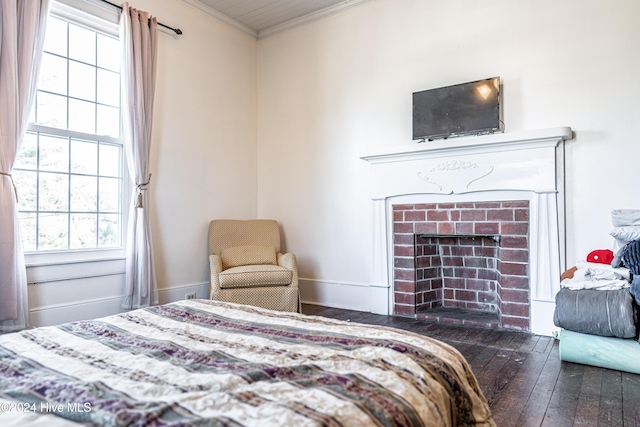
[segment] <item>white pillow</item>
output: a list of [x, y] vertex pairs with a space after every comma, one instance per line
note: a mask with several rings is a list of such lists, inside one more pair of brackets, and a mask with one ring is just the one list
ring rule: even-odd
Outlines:
[[612, 218], [612, 225], [615, 227], [640, 226], [640, 210], [630, 209], [618, 209], [616, 210], [612, 210], [611, 214]]
[[618, 240], [623, 240], [621, 241], [629, 242], [635, 240], [640, 239], [640, 226], [624, 226], [622, 227], [615, 227], [610, 233], [611, 236]]

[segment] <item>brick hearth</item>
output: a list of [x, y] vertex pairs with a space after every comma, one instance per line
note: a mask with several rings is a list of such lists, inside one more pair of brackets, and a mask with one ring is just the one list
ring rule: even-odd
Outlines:
[[[529, 201], [498, 201], [493, 202], [436, 203], [430, 204], [406, 204], [393, 206], [394, 270], [394, 311], [396, 315], [487, 326], [530, 330], [528, 262]], [[472, 311], [453, 314], [452, 308]], [[490, 236], [498, 236], [499, 243]], [[485, 315], [491, 312], [495, 317]]]

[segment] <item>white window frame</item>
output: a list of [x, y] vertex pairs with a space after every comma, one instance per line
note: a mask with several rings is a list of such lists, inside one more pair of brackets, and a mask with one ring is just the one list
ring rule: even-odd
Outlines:
[[[122, 144], [123, 161], [122, 170], [121, 202], [122, 210], [120, 235], [121, 239], [120, 247], [76, 249], [50, 250], [31, 251], [25, 252], [25, 262], [27, 267], [69, 266], [74, 268], [66, 272], [51, 270], [51, 274], [47, 273], [48, 269], [37, 269], [45, 274], [29, 278], [28, 283], [41, 283], [60, 280], [60, 273], [64, 277], [71, 275], [70, 279], [80, 278], [71, 273], [72, 271], [85, 270], [81, 265], [90, 265], [94, 261], [108, 261], [121, 260], [125, 258], [125, 252], [132, 185], [128, 170], [125, 148], [122, 139], [99, 136], [96, 140], [108, 143]], [[116, 8], [96, 0], [55, 0], [51, 2], [49, 15], [119, 38], [119, 30], [118, 26], [119, 12]], [[26, 131], [39, 132], [44, 134], [86, 139], [86, 135], [63, 129], [59, 130], [30, 123]], [[91, 275], [89, 271], [83, 275]]]

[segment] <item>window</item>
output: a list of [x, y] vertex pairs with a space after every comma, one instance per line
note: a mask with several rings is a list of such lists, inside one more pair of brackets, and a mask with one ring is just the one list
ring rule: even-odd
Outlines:
[[55, 8], [48, 20], [40, 75], [36, 96], [27, 131], [13, 173], [18, 190], [22, 240], [24, 251], [59, 251], [121, 247], [123, 239], [123, 196], [128, 182], [120, 133], [120, 52], [116, 26], [105, 21], [96, 26], [92, 23], [102, 21], [81, 12], [56, 14]]

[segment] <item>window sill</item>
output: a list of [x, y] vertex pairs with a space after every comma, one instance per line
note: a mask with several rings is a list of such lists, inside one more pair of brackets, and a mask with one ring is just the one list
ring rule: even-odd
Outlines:
[[106, 261], [111, 261], [124, 260], [126, 256], [124, 248], [111, 248], [107, 249], [78, 250], [64, 251], [25, 252], [25, 263], [27, 268], [53, 266], [76, 264], [81, 264]]

